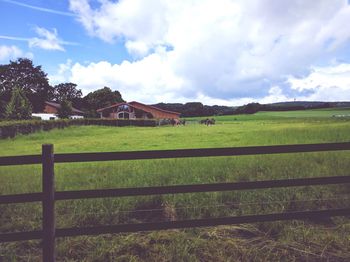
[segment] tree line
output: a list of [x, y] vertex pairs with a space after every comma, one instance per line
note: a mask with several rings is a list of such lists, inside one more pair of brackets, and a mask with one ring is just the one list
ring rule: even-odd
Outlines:
[[154, 104], [154, 106], [158, 107], [165, 110], [173, 111], [181, 113], [181, 117], [198, 117], [221, 115], [253, 114], [262, 111], [288, 111], [299, 110], [316, 109], [336, 107], [350, 107], [350, 102], [325, 102], [303, 101], [297, 101], [295, 102], [284, 102], [268, 104], [253, 103], [249, 103], [241, 106], [236, 107], [220, 106], [216, 105], [212, 106], [204, 105], [199, 102], [191, 102], [183, 104], [179, 103], [162, 103]]
[[43, 70], [41, 66], [35, 66], [31, 60], [26, 58], [20, 58], [7, 64], [0, 65], [0, 118], [15, 119], [27, 119], [31, 118], [31, 114], [43, 112], [45, 105], [45, 101], [53, 101], [61, 104], [64, 116], [67, 116], [72, 107], [76, 107], [84, 112], [87, 117], [96, 117], [96, 110], [116, 103], [124, 101], [119, 91], [113, 91], [108, 86], [89, 93], [84, 97], [82, 91], [78, 89], [76, 84], [72, 83], [62, 83], [52, 86], [49, 83], [47, 75]]
[[205, 105], [199, 102], [189, 102], [184, 104], [180, 103], [162, 103], [154, 104], [153, 106], [160, 108], [164, 110], [173, 111], [181, 113], [181, 117], [199, 117], [203, 116], [226, 115], [230, 115], [234, 113], [235, 108], [233, 107], [214, 105], [213, 106]]
[[337, 102], [317, 102], [303, 101], [300, 101], [296, 102], [286, 102], [269, 104], [251, 103], [235, 108], [233, 114], [252, 114], [256, 113], [260, 111], [292, 111], [297, 110], [318, 109], [336, 107], [341, 107], [341, 103]]

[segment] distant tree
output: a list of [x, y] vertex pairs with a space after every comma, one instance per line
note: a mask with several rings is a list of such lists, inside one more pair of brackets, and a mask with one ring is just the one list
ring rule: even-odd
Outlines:
[[203, 104], [199, 102], [189, 102], [184, 105], [184, 111], [183, 116], [189, 117], [196, 116], [205, 116], [206, 114]]
[[58, 110], [57, 114], [59, 118], [64, 119], [65, 119], [69, 118], [72, 114], [72, 103], [65, 98], [64, 97], [60, 104], [61, 106]]
[[23, 92], [24, 91], [17, 87], [13, 89], [11, 98], [5, 110], [5, 118], [13, 120], [28, 119], [30, 119], [32, 114], [32, 108], [28, 99]]
[[44, 104], [46, 100], [50, 100], [53, 94], [53, 90], [48, 81], [47, 75], [41, 68], [41, 66], [34, 66], [32, 60], [25, 58], [20, 58], [15, 61], [10, 61], [10, 64], [0, 65], [0, 99], [8, 103], [11, 96], [12, 90], [16, 87], [18, 87], [24, 91], [33, 107], [33, 112], [41, 112], [44, 108]]
[[182, 117], [185, 110], [184, 109], [184, 104], [178, 103], [160, 103], [152, 105], [154, 106], [164, 110], [172, 111], [181, 113]]
[[104, 87], [104, 88], [96, 90], [96, 91], [90, 93], [84, 97], [85, 107], [85, 111], [87, 111], [89, 116], [94, 117], [98, 116], [97, 115], [96, 110], [100, 108], [106, 107], [116, 103], [125, 102], [122, 97], [119, 91], [113, 91], [108, 87]]
[[162, 103], [154, 104], [153, 106], [160, 108], [164, 110], [173, 111], [181, 113], [182, 118], [183, 117], [196, 116], [205, 116], [222, 115], [226, 115], [233, 114], [234, 110], [234, 108], [233, 107], [223, 106], [214, 105], [214, 106], [203, 105], [202, 103], [195, 102], [191, 102], [189, 103], [184, 104], [178, 103]]
[[259, 111], [263, 108], [261, 104], [257, 103], [251, 103], [238, 107], [234, 110], [234, 114], [253, 114]]
[[77, 86], [76, 84], [72, 83], [60, 83], [62, 84], [55, 85], [53, 89], [54, 89], [53, 97], [55, 101], [62, 101], [64, 98], [73, 103], [76, 107], [82, 97], [82, 92], [81, 90], [76, 88]]

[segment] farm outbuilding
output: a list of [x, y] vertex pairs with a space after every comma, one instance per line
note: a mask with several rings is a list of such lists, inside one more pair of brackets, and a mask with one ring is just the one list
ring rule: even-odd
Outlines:
[[114, 104], [110, 106], [103, 108], [97, 110], [101, 118], [122, 119], [177, 119], [180, 117], [180, 113], [171, 111], [164, 110], [153, 106], [147, 105], [134, 101], [132, 102], [126, 102]]
[[[61, 105], [58, 103], [54, 102], [50, 102], [46, 101], [45, 104], [44, 112], [42, 113], [48, 113], [57, 114], [59, 109], [61, 108]], [[79, 115], [83, 116], [84, 112], [81, 111], [73, 107], [72, 106], [72, 111], [73, 115]]]
[[[33, 117], [37, 117], [43, 120], [51, 120], [58, 119], [57, 113], [61, 106], [59, 103], [53, 102], [45, 101], [45, 106], [43, 112], [37, 113], [33, 113], [32, 115]], [[72, 115], [69, 117], [73, 119], [79, 118], [83, 118], [84, 116], [84, 112], [73, 107], [72, 108]]]

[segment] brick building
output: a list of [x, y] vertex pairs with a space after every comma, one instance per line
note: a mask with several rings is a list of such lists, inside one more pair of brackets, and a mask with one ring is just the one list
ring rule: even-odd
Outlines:
[[[44, 112], [42, 113], [56, 114], [61, 107], [61, 105], [59, 103], [51, 102], [46, 101], [45, 103]], [[81, 111], [73, 107], [72, 108], [72, 114], [74, 115], [83, 116], [84, 112]]]
[[125, 103], [119, 103], [103, 108], [97, 110], [101, 118], [124, 119], [177, 119], [180, 117], [180, 113], [171, 111], [164, 110], [156, 107], [147, 105], [137, 102], [133, 101], [128, 103], [124, 102]]

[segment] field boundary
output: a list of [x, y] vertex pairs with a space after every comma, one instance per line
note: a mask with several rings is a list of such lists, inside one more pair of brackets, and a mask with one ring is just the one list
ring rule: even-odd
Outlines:
[[285, 220], [295, 220], [337, 216], [350, 216], [350, 208], [333, 209], [277, 213], [257, 215], [186, 220], [151, 223], [144, 223], [76, 228], [55, 228], [55, 201], [92, 198], [115, 197], [153, 195], [204, 192], [262, 189], [263, 188], [289, 187], [319, 185], [339, 184], [350, 183], [350, 175], [342, 176], [307, 178], [274, 180], [228, 183], [181, 185], [154, 187], [126, 188], [95, 190], [61, 191], [55, 191], [54, 184], [54, 169], [55, 163], [128, 160], [198, 157], [209, 157], [272, 154], [297, 153], [331, 151], [350, 150], [350, 142], [337, 143], [307, 144], [221, 148], [167, 150], [145, 151], [117, 152], [85, 153], [54, 154], [53, 145], [49, 144], [42, 145], [42, 155], [10, 156], [0, 157], [0, 166], [35, 164], [42, 164], [42, 179], [43, 191], [34, 193], [9, 195], [0, 195], [0, 204], [6, 204], [36, 202], [42, 202], [43, 215], [42, 230], [0, 234], [0, 243], [5, 242], [42, 239], [43, 243], [43, 261], [55, 261], [55, 238], [85, 235], [95, 235], [113, 233], [122, 233], [144, 231], [225, 225]]
[[7, 121], [0, 121], [0, 139], [13, 138], [19, 134], [25, 135], [41, 131], [49, 131], [53, 129], [61, 129], [66, 128], [72, 126], [104, 126], [123, 127], [128, 126], [151, 127], [155, 127], [159, 125], [158, 120], [156, 119], [136, 119], [138, 120], [130, 119], [110, 119], [88, 118], [84, 118], [82, 119], [69, 119], [47, 120], [29, 120]]

